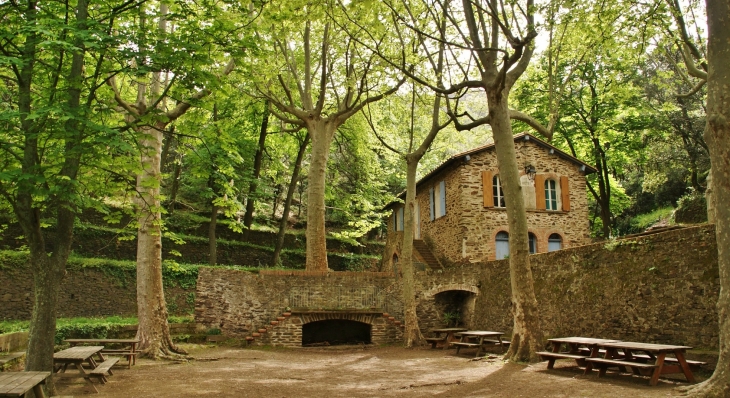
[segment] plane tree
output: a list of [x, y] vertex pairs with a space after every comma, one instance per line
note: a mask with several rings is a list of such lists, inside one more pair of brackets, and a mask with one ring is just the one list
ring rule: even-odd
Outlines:
[[[283, 122], [306, 129], [311, 140], [311, 158], [308, 172], [307, 197], [306, 270], [327, 270], [325, 227], [325, 200], [326, 170], [333, 138], [339, 127], [365, 106], [393, 93], [402, 82], [394, 78], [390, 69], [373, 53], [356, 41], [342, 26], [343, 20], [335, 1], [326, 1], [315, 4], [303, 1], [289, 1], [285, 3], [270, 3], [269, 12], [259, 24], [262, 50], [251, 66], [250, 78], [255, 82], [256, 90], [252, 95], [266, 98], [270, 102], [273, 115]], [[364, 13], [368, 11], [364, 5], [350, 3], [349, 12]]]

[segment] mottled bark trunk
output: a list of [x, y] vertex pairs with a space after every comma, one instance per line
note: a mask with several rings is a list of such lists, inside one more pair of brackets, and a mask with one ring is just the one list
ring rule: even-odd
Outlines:
[[297, 155], [289, 186], [288, 187], [287, 194], [284, 205], [283, 214], [279, 225], [279, 229], [277, 235], [275, 249], [271, 265], [276, 266], [280, 264], [280, 255], [283, 247], [288, 221], [288, 215], [290, 211], [292, 201], [295, 193], [298, 180], [301, 169], [301, 165], [309, 142], [309, 137], [308, 133], [304, 140], [300, 145]]
[[260, 130], [258, 145], [254, 160], [252, 180], [249, 187], [246, 204], [246, 209], [243, 222], [245, 228], [243, 232], [243, 239], [247, 240], [249, 231], [253, 221], [253, 214], [255, 206], [256, 196], [256, 192], [258, 188], [258, 182], [262, 165], [263, 154], [265, 150], [265, 143], [268, 131], [269, 107], [268, 102], [266, 102]]
[[530, 265], [526, 211], [518, 169], [514, 142], [509, 115], [506, 92], [500, 93], [489, 92], [487, 96], [498, 163], [499, 174], [504, 192], [509, 229], [509, 239], [510, 253], [509, 257], [512, 295], [512, 309], [514, 320], [512, 341], [506, 357], [513, 361], [523, 361], [535, 362], [540, 361], [536, 353], [541, 349], [542, 335], [539, 323], [537, 302], [534, 292], [534, 284]]
[[423, 337], [419, 327], [416, 308], [417, 306], [416, 299], [413, 262], [412, 258], [413, 250], [414, 222], [416, 182], [416, 176], [418, 165], [420, 159], [412, 155], [406, 156], [407, 168], [407, 185], [404, 215], [404, 221], [403, 240], [401, 250], [401, 255], [399, 262], [402, 274], [403, 296], [405, 329], [404, 334], [404, 344], [408, 347], [421, 344]]
[[137, 176], [137, 185], [138, 197], [136, 201], [139, 213], [137, 241], [137, 284], [138, 328], [137, 337], [140, 341], [139, 349], [147, 356], [153, 358], [170, 356], [174, 353], [186, 353], [176, 347], [172, 341], [167, 320], [168, 313], [163, 289], [162, 274], [162, 250], [160, 200], [160, 183], [161, 179], [160, 160], [163, 124], [155, 127], [140, 128], [142, 135], [141, 145], [143, 149], [141, 157], [142, 172]]
[[326, 123], [320, 120], [309, 121], [307, 126], [312, 142], [311, 158], [308, 176], [307, 205], [306, 250], [306, 269], [310, 271], [327, 271], [328, 267], [326, 247], [325, 213], [325, 184], [327, 163], [330, 151], [330, 145], [337, 126], [332, 123]]
[[[53, 253], [49, 256], [45, 248], [45, 241], [40, 222], [40, 210], [33, 202], [32, 194], [33, 190], [32, 182], [25, 180], [19, 183], [17, 197], [18, 201], [14, 207], [30, 249], [30, 267], [33, 274], [33, 286], [34, 303], [31, 319], [25, 369], [31, 371], [51, 371], [53, 367], [53, 357], [56, 327], [56, 310], [61, 281], [64, 277], [73, 237], [73, 229], [76, 213], [76, 207], [73, 201], [68, 199], [74, 195], [77, 176], [80, 165], [80, 151], [78, 147], [81, 143], [82, 137], [78, 121], [81, 117], [80, 99], [83, 82], [83, 69], [85, 52], [83, 39], [79, 35], [74, 42], [75, 47], [69, 72], [66, 111], [75, 117], [69, 118], [64, 125], [66, 136], [63, 163], [60, 173], [64, 178], [60, 179], [56, 191], [61, 193], [56, 201], [56, 234]], [[26, 135], [23, 164], [23, 173], [34, 173], [38, 153], [37, 138], [36, 134], [29, 134], [33, 124], [26, 118], [30, 110], [32, 65], [32, 60], [30, 65], [24, 65], [20, 90], [21, 96], [19, 103], [22, 113], [22, 125]], [[82, 30], [87, 29], [88, 3], [84, 0], [79, 0], [76, 7], [76, 28]], [[35, 54], [35, 33], [29, 33], [28, 43], [34, 48], [26, 54]], [[48, 379], [47, 388], [51, 395], [55, 395], [55, 386], [52, 379]], [[29, 19], [35, 19], [35, 3], [29, 5]]]
[[714, 372], [710, 379], [690, 389], [691, 395], [701, 397], [730, 397], [730, 205], [730, 130], [730, 53], [730, 0], [706, 0], [708, 23], [708, 81], [707, 122], [705, 136], [710, 152], [716, 232], [720, 289], [720, 293], [717, 305], [719, 320], [719, 358]]

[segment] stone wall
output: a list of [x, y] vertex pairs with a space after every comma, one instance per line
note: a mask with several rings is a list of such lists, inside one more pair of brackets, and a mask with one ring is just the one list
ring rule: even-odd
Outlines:
[[[373, 326], [373, 343], [393, 343], [398, 329], [395, 324], [386, 322], [383, 318], [383, 313], [390, 313], [402, 320], [403, 309], [400, 298], [401, 290], [391, 273], [367, 272], [262, 271], [256, 274], [237, 270], [210, 268], [200, 268], [195, 308], [195, 321], [206, 329], [220, 329], [225, 336], [242, 338], [258, 333], [259, 329], [270, 328], [256, 342], [277, 345], [301, 345], [301, 326], [312, 320], [301, 314], [330, 314], [328, 319], [347, 319], [365, 322], [360, 319], [349, 319], [353, 314], [361, 316], [364, 311], [373, 316], [366, 321]], [[293, 315], [279, 321], [288, 308]]]
[[[119, 315], [124, 316], [136, 316], [136, 273], [132, 270], [127, 271], [119, 269], [113, 275], [96, 268], [80, 268], [70, 267], [61, 284], [57, 310], [58, 317], [95, 317]], [[0, 319], [13, 320], [30, 320], [33, 303], [33, 280], [28, 265], [8, 267], [0, 264]], [[165, 286], [165, 292], [169, 312], [174, 315], [186, 315], [193, 309], [192, 300], [195, 288], [185, 289], [178, 286]]]
[[[541, 325], [546, 338], [571, 335], [660, 343], [684, 344], [698, 348], [714, 350], [718, 347], [718, 323], [715, 305], [719, 291], [714, 225], [705, 225], [640, 237], [582, 246], [531, 256], [536, 295], [539, 304]], [[263, 271], [259, 274], [230, 270], [204, 268], [200, 270], [196, 306], [196, 321], [210, 328], [220, 328], [225, 335], [242, 337], [268, 327], [258, 341], [271, 344], [291, 345], [301, 341], [301, 326], [307, 322], [302, 313], [328, 313], [343, 317], [369, 310], [389, 312], [401, 321], [403, 311], [400, 295], [400, 279], [389, 273], [333, 273], [286, 271]], [[511, 297], [508, 259], [483, 263], [458, 265], [445, 270], [416, 273], [416, 284], [419, 325], [423, 331], [444, 326], [444, 311], [458, 307], [462, 313], [461, 324], [469, 328], [504, 331], [509, 337], [512, 330]], [[398, 341], [399, 329], [376, 316], [372, 320], [373, 329], [385, 334], [383, 341]], [[288, 306], [294, 312], [289, 319], [280, 317]], [[460, 303], [444, 302], [447, 297], [459, 297]], [[270, 327], [270, 321], [278, 322], [275, 328]]]
[[[660, 343], [682, 344], [715, 351], [718, 347], [718, 319], [715, 305], [719, 294], [719, 287], [714, 226], [705, 225], [636, 238], [595, 244], [530, 256], [542, 328], [546, 338], [572, 335]], [[422, 326], [438, 323], [438, 316], [429, 303], [435, 292], [451, 289], [465, 290], [478, 289], [473, 316], [473, 327], [486, 330], [499, 330], [511, 334], [513, 322], [510, 307], [509, 260], [459, 266], [440, 272], [421, 273], [417, 277], [421, 293], [419, 300], [421, 308], [432, 310], [419, 313]]]

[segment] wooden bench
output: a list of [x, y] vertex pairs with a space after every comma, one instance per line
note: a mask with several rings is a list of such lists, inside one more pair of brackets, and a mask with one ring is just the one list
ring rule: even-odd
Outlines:
[[102, 384], [107, 383], [106, 374], [113, 375], [111, 368], [120, 360], [120, 357], [110, 357], [103, 362], [97, 365], [94, 369], [90, 371], [89, 376], [99, 378]]
[[537, 353], [539, 356], [548, 361], [548, 369], [553, 369], [554, 364], [555, 360], [560, 359], [570, 359], [574, 360], [579, 361], [583, 360], [587, 358], [585, 355], [579, 354], [573, 354], [565, 352], [552, 352], [542, 351]]
[[451, 346], [452, 345], [456, 347], [456, 354], [458, 354], [461, 348], [479, 348], [480, 344], [479, 343], [459, 342], [451, 342]]
[[[686, 360], [685, 362], [691, 367], [695, 370], [700, 367], [707, 364], [707, 362], [698, 361], [692, 360]], [[651, 356], [644, 354], [633, 354], [631, 359], [646, 360], [652, 360]], [[677, 358], [673, 357], [665, 357], [664, 361], [665, 363], [678, 364], [679, 362]]]
[[599, 377], [604, 376], [608, 367], [617, 367], [623, 371], [628, 367], [639, 370], [653, 369], [658, 367], [658, 365], [650, 363], [635, 362], [631, 361], [611, 359], [601, 358], [585, 358], [584, 360], [599, 367]]
[[122, 357], [126, 357], [128, 369], [132, 367], [130, 366], [136, 363], [136, 356], [141, 353], [138, 351], [133, 351], [130, 349], [105, 349], [101, 351], [103, 355], [104, 354], [120, 355]]
[[447, 336], [445, 335], [441, 337], [433, 337], [425, 338], [425, 341], [431, 344], [431, 349], [435, 349], [439, 343], [446, 343]]

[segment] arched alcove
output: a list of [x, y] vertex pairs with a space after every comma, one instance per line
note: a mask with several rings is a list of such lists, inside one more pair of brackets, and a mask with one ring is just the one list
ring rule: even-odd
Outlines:
[[434, 295], [434, 301], [437, 312], [441, 322], [444, 326], [453, 327], [463, 327], [470, 328], [472, 323], [476, 294], [470, 291], [464, 290], [445, 290]]
[[358, 344], [371, 344], [372, 327], [371, 324], [345, 319], [327, 319], [307, 323], [302, 326], [302, 346], [331, 345]]

